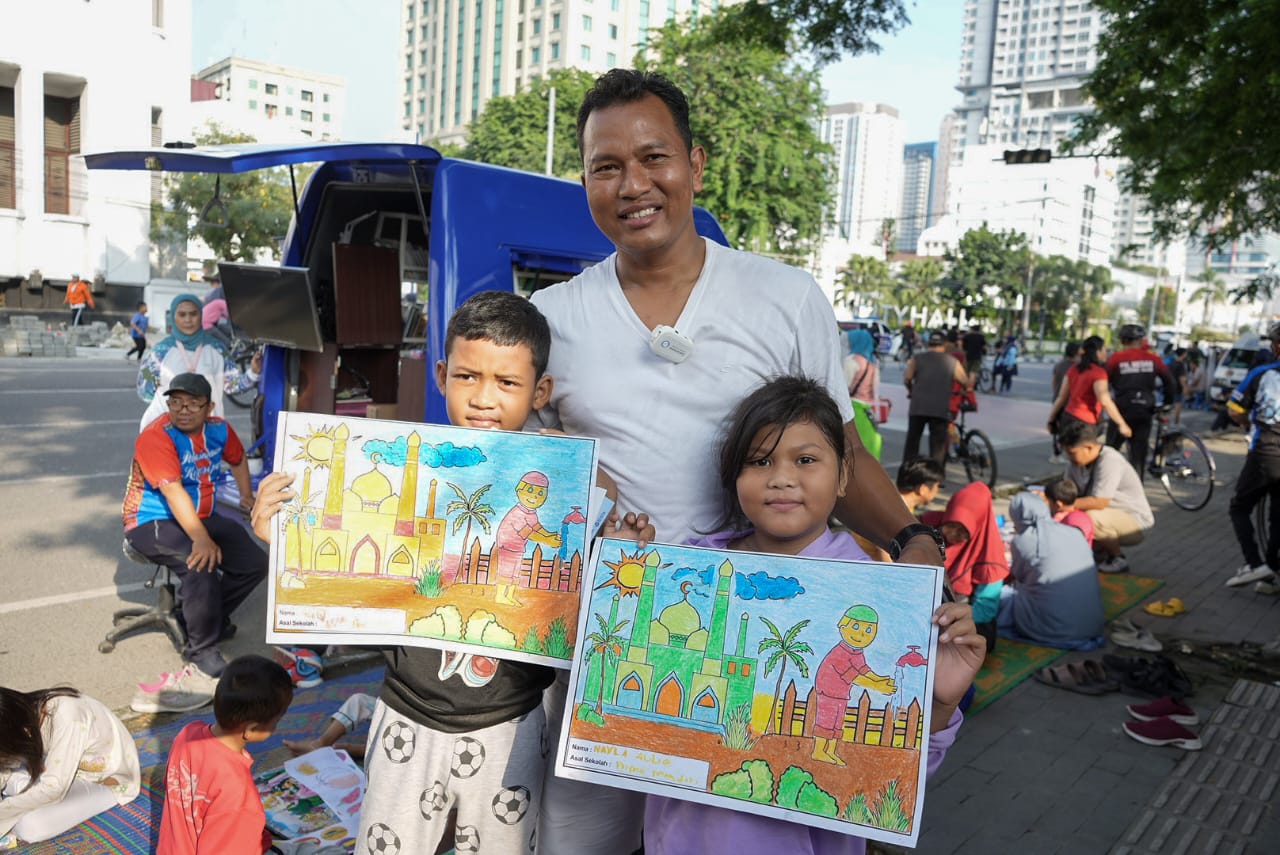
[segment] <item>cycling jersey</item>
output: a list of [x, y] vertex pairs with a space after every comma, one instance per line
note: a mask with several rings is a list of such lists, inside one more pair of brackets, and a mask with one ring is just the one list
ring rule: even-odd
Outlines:
[[1156, 407], [1156, 389], [1157, 377], [1163, 385], [1165, 401], [1174, 401], [1176, 388], [1171, 374], [1163, 362], [1150, 351], [1140, 348], [1131, 348], [1114, 353], [1108, 360], [1106, 367], [1112, 390], [1112, 395], [1120, 411], [1125, 414], [1149, 415]]
[[1228, 407], [1234, 411], [1250, 413], [1251, 425], [1249, 440], [1249, 449], [1262, 454], [1280, 456], [1280, 361], [1252, 368], [1230, 397]]

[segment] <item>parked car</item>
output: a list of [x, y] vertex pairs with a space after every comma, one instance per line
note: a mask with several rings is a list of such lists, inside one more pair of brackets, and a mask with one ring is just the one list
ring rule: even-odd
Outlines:
[[1255, 363], [1258, 351], [1264, 347], [1259, 335], [1250, 333], [1240, 337], [1222, 357], [1215, 369], [1209, 393], [1211, 402], [1215, 404], [1223, 404], [1242, 380]]
[[[371, 416], [446, 424], [444, 402], [434, 380], [434, 364], [442, 358], [446, 323], [458, 305], [482, 290], [509, 290], [525, 294], [567, 279], [608, 256], [614, 248], [592, 221], [582, 185], [576, 182], [442, 156], [433, 148], [414, 144], [329, 142], [279, 145], [247, 144], [204, 147], [165, 147], [86, 155], [87, 168], [234, 174], [262, 168], [320, 162], [294, 202], [295, 213], [282, 246], [282, 266], [221, 265], [231, 320], [265, 343], [255, 427], [265, 439], [267, 469], [273, 462], [277, 416], [282, 410]], [[695, 228], [704, 236], [727, 245], [725, 235], [711, 213], [695, 208]], [[245, 284], [236, 303], [232, 277]]]
[[[865, 329], [871, 332], [877, 343], [877, 352], [882, 355], [888, 355], [891, 351], [894, 335], [887, 324], [875, 317], [858, 317], [850, 320], [838, 321], [839, 329], [846, 332], [856, 329]], [[845, 346], [846, 353], [848, 349], [846, 339]]]

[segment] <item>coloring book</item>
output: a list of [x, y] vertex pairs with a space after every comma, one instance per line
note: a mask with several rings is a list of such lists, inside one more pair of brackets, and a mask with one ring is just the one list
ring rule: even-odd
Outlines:
[[589, 439], [288, 412], [280, 413], [275, 471], [293, 474], [296, 498], [277, 514], [271, 537], [267, 641], [292, 645], [367, 644], [435, 647], [447, 652], [446, 667], [466, 681], [484, 684], [494, 669], [493, 657], [567, 668], [574, 647], [581, 578], [588, 551], [588, 520], [596, 520], [606, 500], [595, 486], [596, 444]]
[[937, 632], [930, 619], [943, 590], [941, 568], [844, 561], [656, 544], [639, 551], [631, 541], [598, 540], [584, 584], [578, 631], [579, 644], [570, 671], [569, 702], [555, 760], [557, 774], [811, 825], [906, 846], [915, 846], [923, 801]]

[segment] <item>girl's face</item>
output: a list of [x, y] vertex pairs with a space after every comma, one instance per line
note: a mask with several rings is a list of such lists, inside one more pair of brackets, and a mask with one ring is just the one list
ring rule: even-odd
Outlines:
[[202, 315], [200, 307], [188, 301], [184, 301], [177, 306], [174, 311], [174, 324], [184, 334], [193, 334], [201, 328], [202, 322]]
[[760, 551], [796, 555], [824, 532], [838, 497], [844, 494], [846, 479], [845, 468], [823, 431], [810, 421], [788, 424], [779, 438], [776, 427], [762, 429], [752, 440], [751, 452], [736, 481], [738, 500], [745, 515], [755, 528], [755, 547]]
[[952, 521], [942, 522], [939, 528], [946, 542], [950, 546], [957, 546], [966, 542], [970, 539], [970, 535], [967, 529], [963, 524]]

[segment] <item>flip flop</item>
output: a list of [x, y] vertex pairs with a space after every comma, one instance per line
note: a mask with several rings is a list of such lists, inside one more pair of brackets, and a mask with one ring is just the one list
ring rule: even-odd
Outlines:
[[1098, 680], [1097, 674], [1091, 674], [1088, 669], [1075, 662], [1062, 665], [1045, 667], [1037, 670], [1032, 674], [1037, 681], [1053, 687], [1088, 695], [1101, 695], [1115, 690], [1116, 686], [1114, 682], [1106, 679], [1104, 672], [1102, 682]]
[[1183, 602], [1178, 597], [1174, 597], [1165, 602], [1157, 601], [1149, 603], [1144, 606], [1144, 611], [1154, 616], [1169, 617], [1173, 617], [1185, 613], [1187, 610]]

